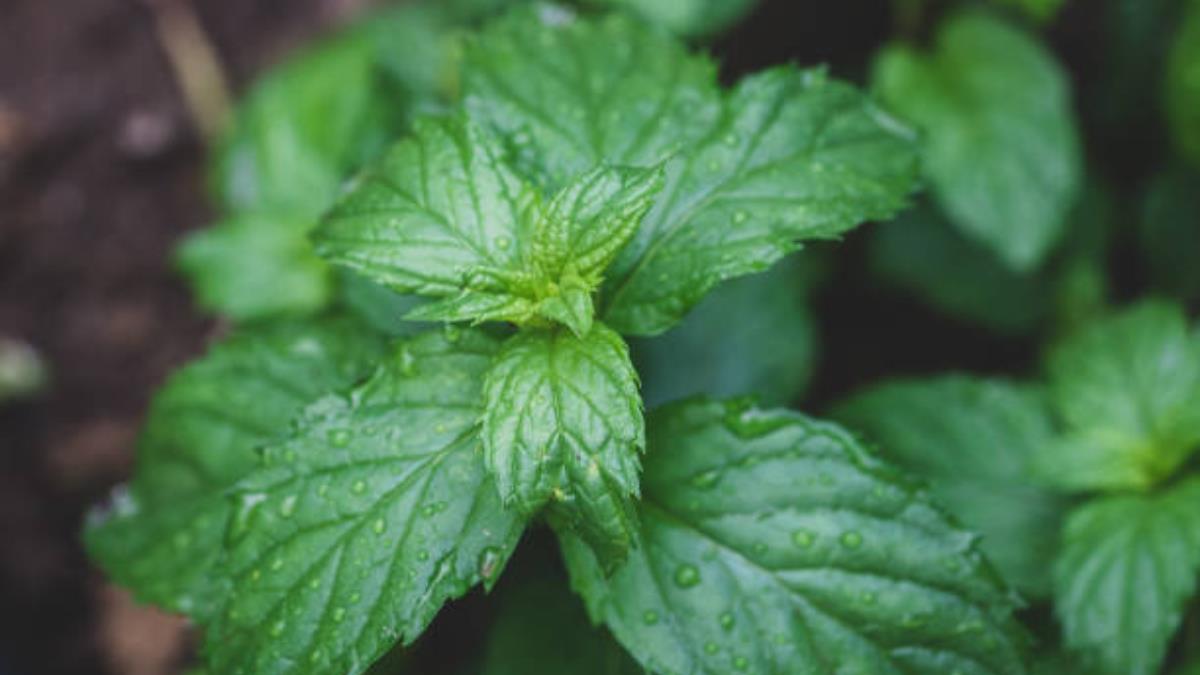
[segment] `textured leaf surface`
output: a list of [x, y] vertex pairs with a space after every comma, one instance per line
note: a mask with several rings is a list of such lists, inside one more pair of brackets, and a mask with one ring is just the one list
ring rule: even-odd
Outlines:
[[1054, 404], [1069, 430], [1067, 438], [1056, 448], [1039, 459], [1039, 470], [1045, 478], [1069, 489], [1122, 488], [1144, 489], [1171, 475], [1200, 445], [1200, 342], [1190, 329], [1181, 306], [1149, 300], [1089, 326], [1057, 347], [1050, 355], [1049, 370]]
[[398, 640], [410, 642], [420, 634], [445, 601], [462, 595], [475, 583], [493, 583], [516, 543], [524, 522], [501, 507], [495, 486], [484, 469], [477, 430], [482, 376], [497, 348], [494, 341], [476, 332], [429, 333], [400, 344], [371, 379], [347, 395], [326, 397], [308, 408], [289, 439], [266, 447], [262, 467], [241, 481], [229, 532], [229, 554], [222, 567], [232, 586], [230, 599], [209, 635], [207, 650], [217, 671], [228, 673], [359, 673]]
[[975, 547], [973, 536], [953, 526], [915, 487], [868, 455], [852, 437], [837, 427], [785, 412], [766, 412], [719, 403], [695, 402], [664, 409], [653, 415], [640, 510], [643, 543], [616, 574], [607, 580], [586, 552], [568, 534], [563, 541], [574, 587], [582, 594], [593, 617], [606, 622], [620, 642], [650, 670], [664, 674], [753, 672], [906, 674], [1023, 673], [1019, 631], [1011, 616], [1013, 601]]
[[966, 525], [983, 535], [982, 549], [1009, 581], [1022, 592], [1038, 596], [1049, 595], [1051, 581], [1050, 570], [1067, 501], [1036, 486], [1030, 477], [1030, 461], [1051, 446], [1054, 436], [1049, 407], [1041, 391], [1001, 381], [989, 381], [953, 375], [921, 380], [899, 380], [879, 385], [853, 397], [838, 407], [835, 415], [852, 428], [863, 432], [897, 463], [931, 481], [936, 498]]
[[216, 599], [208, 589], [230, 509], [224, 492], [256, 465], [255, 447], [286, 432], [288, 423], [305, 405], [326, 392], [349, 384], [369, 371], [371, 362], [383, 351], [381, 341], [355, 321], [324, 319], [309, 322], [283, 321], [257, 325], [212, 348], [209, 354], [175, 374], [154, 400], [139, 443], [137, 473], [128, 491], [117, 497], [110, 513], [97, 515], [85, 534], [90, 552], [116, 581], [133, 589], [138, 598], [204, 620]]
[[427, 295], [442, 299], [417, 310], [412, 318], [431, 321], [506, 320], [524, 324], [538, 317], [566, 324], [579, 334], [586, 333], [594, 315], [590, 296], [612, 259], [631, 237], [663, 183], [660, 170], [600, 166], [572, 178], [543, 205], [540, 191], [523, 181], [509, 168], [497, 140], [460, 118], [419, 120], [412, 137], [401, 142], [384, 160], [371, 168], [315, 234], [319, 253], [334, 262], [343, 264], [397, 291]]
[[603, 628], [592, 626], [578, 599], [572, 596], [564, 581], [553, 575], [548, 578], [533, 578], [518, 586], [497, 593], [499, 608], [484, 650], [483, 665], [477, 672], [484, 675], [640, 675], [644, 672]]
[[1166, 105], [1171, 128], [1177, 146], [1195, 165], [1200, 165], [1200, 1], [1186, 0], [1185, 7], [1169, 56], [1166, 80]]
[[1066, 217], [1081, 185], [1081, 164], [1078, 134], [1071, 109], [1068, 83], [1055, 59], [1030, 37], [996, 19], [970, 14], [950, 19], [939, 31], [935, 51], [926, 55], [898, 45], [884, 49], [876, 65], [873, 86], [892, 109], [924, 130], [924, 166], [939, 204], [964, 233], [995, 250], [1013, 269], [1029, 269], [1039, 264], [1064, 231]]
[[717, 282], [764, 269], [795, 248], [799, 239], [834, 237], [864, 220], [888, 216], [897, 211], [913, 186], [914, 156], [905, 132], [850, 86], [828, 79], [822, 72], [780, 68], [747, 79], [726, 95], [719, 90], [712, 65], [655, 31], [619, 17], [585, 22], [562, 10], [518, 12], [490, 28], [468, 49], [464, 78], [469, 110], [508, 138], [526, 173], [553, 186], [600, 162], [644, 167], [666, 160], [666, 187], [636, 235], [613, 264], [605, 291], [604, 319], [625, 334], [652, 335], [671, 327]]
[[528, 514], [553, 500], [555, 511], [567, 519], [605, 558], [618, 557], [633, 544], [636, 528], [631, 499], [637, 496], [640, 455], [645, 446], [644, 425], [636, 375], [621, 337], [599, 322], [582, 338], [565, 331], [525, 331], [507, 341], [487, 375], [484, 389], [485, 407], [482, 424], [486, 463], [505, 502]]
[[705, 35], [717, 32], [735, 22], [747, 13], [757, 4], [757, 0], [593, 0], [598, 4], [605, 4], [630, 10], [639, 13], [646, 19], [682, 35]]
[[245, 320], [283, 314], [309, 313], [323, 307], [332, 295], [332, 281], [329, 269], [313, 252], [306, 236], [314, 221], [311, 217], [266, 213], [237, 216], [189, 235], [177, 252], [178, 265], [188, 278], [200, 304], [210, 310], [220, 312], [234, 319]]
[[1158, 672], [1170, 641], [1195, 590], [1196, 576], [1200, 568], [1200, 480], [1192, 478], [1156, 496], [1133, 496], [1096, 499], [1078, 508], [1069, 517], [1063, 535], [1063, 547], [1055, 567], [1055, 608], [1063, 623], [1067, 644], [1087, 654], [1101, 671], [1115, 675], [1150, 675]]
[[786, 405], [801, 393], [813, 373], [817, 348], [816, 322], [809, 305], [813, 259], [804, 257], [803, 261], [788, 259], [778, 262], [769, 271], [725, 283], [700, 302], [679, 325], [660, 336], [640, 339], [631, 343], [646, 405], [650, 408], [697, 394], [721, 397], [751, 395], [766, 405]]
[[416, 121], [414, 132], [357, 179], [350, 193], [340, 201], [314, 234], [318, 254], [335, 263], [345, 265], [397, 291], [447, 297], [465, 290], [472, 272], [480, 269], [518, 271], [522, 245], [527, 245], [528, 213], [535, 195], [503, 162], [500, 148], [486, 136], [460, 118], [427, 118]]

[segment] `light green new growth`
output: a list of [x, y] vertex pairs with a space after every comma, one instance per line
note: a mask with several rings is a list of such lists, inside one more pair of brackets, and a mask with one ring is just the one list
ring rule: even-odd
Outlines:
[[1149, 300], [1090, 326], [1063, 342], [1050, 354], [1049, 369], [1052, 400], [1066, 427], [1065, 438], [1054, 448], [1038, 457], [1038, 466], [1044, 479], [1066, 489], [1147, 489], [1170, 477], [1200, 446], [1200, 340], [1189, 326], [1181, 306]]
[[500, 351], [486, 378], [482, 427], [486, 463], [496, 481], [505, 504], [529, 515], [551, 502], [554, 516], [577, 529], [608, 565], [622, 558], [637, 537], [633, 501], [638, 495], [639, 456], [645, 445], [641, 398], [638, 393], [636, 375], [621, 337], [602, 324], [595, 324], [587, 335], [579, 337], [565, 331], [526, 331], [509, 340]]
[[599, 167], [576, 177], [544, 203], [541, 190], [518, 177], [505, 161], [504, 150], [496, 139], [461, 117], [418, 120], [412, 136], [398, 144], [384, 159], [359, 178], [352, 192], [337, 205], [314, 236], [318, 252], [329, 260], [347, 266], [399, 292], [416, 293], [439, 299], [410, 313], [411, 319], [433, 321], [509, 321], [519, 324], [564, 323], [579, 335], [586, 334], [594, 317], [590, 298], [609, 262], [634, 233], [662, 183], [661, 170]]

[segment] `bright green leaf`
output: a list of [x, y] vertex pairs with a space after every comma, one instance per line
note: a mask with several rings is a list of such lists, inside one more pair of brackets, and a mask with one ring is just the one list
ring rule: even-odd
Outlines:
[[592, 0], [593, 4], [599, 4], [625, 8], [641, 15], [647, 20], [667, 28], [678, 34], [687, 36], [698, 35], [707, 35], [718, 32], [739, 20], [755, 6], [758, 0]]
[[638, 495], [639, 456], [645, 445], [643, 416], [636, 375], [621, 337], [599, 322], [583, 338], [564, 331], [523, 331], [504, 345], [487, 375], [484, 390], [485, 410], [482, 420], [485, 460], [505, 503], [528, 515], [552, 501], [556, 515], [569, 521], [608, 561], [619, 559], [634, 542], [636, 527], [631, 500]]
[[1067, 489], [1144, 489], [1168, 477], [1200, 446], [1200, 341], [1194, 338], [1181, 306], [1149, 300], [1085, 328], [1056, 347], [1049, 357], [1049, 375], [1054, 404], [1067, 427], [1067, 437], [1053, 449], [1039, 457], [1038, 469], [1045, 479]]
[[376, 45], [364, 31], [349, 31], [284, 64], [258, 82], [238, 109], [230, 132], [217, 149], [212, 184], [223, 206], [236, 212], [245, 211], [299, 213], [314, 217], [327, 207], [348, 173], [381, 147], [402, 124], [401, 108], [390, 101], [376, 73]]
[[766, 405], [784, 405], [794, 400], [807, 384], [815, 368], [817, 329], [807, 298], [812, 282], [806, 278], [814, 260], [805, 256], [802, 261], [790, 258], [776, 263], [769, 271], [724, 283], [699, 303], [678, 326], [659, 336], [635, 340], [630, 344], [642, 383], [643, 398], [648, 408], [698, 394], [723, 397], [751, 395]]
[[574, 587], [584, 597], [593, 618], [604, 621], [623, 645], [647, 668], [662, 675], [749, 672], [910, 674], [1024, 673], [1020, 630], [1011, 615], [1013, 600], [975, 547], [974, 536], [955, 527], [915, 486], [865, 452], [862, 446], [840, 428], [786, 412], [766, 412], [722, 403], [694, 402], [664, 409], [652, 416], [640, 514], [642, 544], [612, 578], [605, 578], [589, 554], [569, 535], [562, 537]]
[[572, 596], [563, 580], [554, 575], [549, 578], [532, 578], [520, 585], [497, 593], [499, 608], [484, 651], [483, 664], [476, 672], [480, 675], [640, 675], [644, 672], [603, 629], [591, 625], [578, 599]]
[[889, 107], [924, 130], [924, 166], [939, 204], [965, 234], [996, 251], [1012, 268], [1025, 271], [1038, 265], [1064, 232], [1067, 216], [1082, 183], [1080, 149], [1067, 78], [1052, 56], [1029, 36], [999, 20], [976, 14], [965, 14], [951, 19], [939, 29], [935, 52], [926, 54], [898, 44], [884, 49], [876, 64], [872, 84]]
[[921, 380], [899, 380], [879, 385], [849, 399], [837, 409], [836, 416], [880, 446], [887, 456], [931, 482], [935, 496], [965, 525], [983, 534], [982, 549], [1010, 582], [1021, 591], [1038, 596], [1048, 595], [1051, 583], [1049, 567], [1057, 548], [1065, 500], [1031, 483], [1029, 467], [1032, 459], [1047, 449], [1055, 435], [1048, 405], [1040, 391], [1001, 381], [980, 380], [955, 375]]
[[265, 213], [240, 215], [189, 235], [177, 252], [178, 265], [188, 278], [199, 303], [206, 308], [242, 320], [285, 314], [311, 313], [326, 305], [332, 293], [332, 281], [329, 269], [313, 252], [306, 236], [315, 221], [301, 216]]
[[1200, 0], [1186, 0], [1184, 14], [1182, 18], [1169, 55], [1166, 78], [1166, 107], [1175, 142], [1181, 152], [1200, 166]]
[[1150, 675], [1158, 673], [1170, 641], [1194, 592], [1200, 565], [1200, 480], [1193, 478], [1154, 496], [1126, 496], [1097, 499], [1080, 507], [1069, 516], [1063, 535], [1063, 547], [1055, 567], [1056, 610], [1063, 623], [1066, 643], [1091, 658], [1103, 672], [1119, 675]]
[[362, 176], [350, 194], [340, 202], [316, 234], [317, 250], [329, 260], [347, 266], [397, 291], [432, 296], [441, 300], [418, 308], [410, 318], [429, 321], [502, 320], [525, 324], [539, 317], [565, 323], [580, 335], [586, 332], [594, 315], [590, 297], [608, 264], [634, 232], [662, 184], [659, 170], [600, 167], [571, 179], [543, 205], [539, 191], [516, 176], [507, 164], [498, 141], [461, 118], [419, 120], [412, 137], [401, 142], [387, 157]]
[[214, 668], [220, 672], [265, 675], [276, 673], [359, 673], [400, 639], [408, 644], [422, 632], [445, 601], [460, 596], [476, 583], [492, 584], [520, 537], [524, 522], [501, 506], [496, 488], [483, 467], [477, 425], [483, 375], [496, 352], [496, 342], [477, 331], [430, 332], [399, 345], [371, 379], [346, 395], [329, 396], [308, 407], [289, 439], [265, 447], [262, 466], [240, 481], [227, 538], [229, 550], [221, 570], [231, 585], [229, 600], [208, 635], [207, 648]]
[[225, 492], [257, 464], [254, 448], [287, 432], [287, 423], [308, 403], [327, 392], [348, 385], [366, 373], [383, 348], [380, 339], [355, 321], [325, 319], [311, 322], [285, 321], [256, 325], [213, 347], [209, 354], [175, 374], [155, 398], [139, 443], [137, 473], [131, 486], [116, 498], [109, 513], [98, 512], [85, 534], [90, 552], [116, 581], [133, 589], [139, 599], [204, 620], [217, 600], [208, 587], [222, 543], [229, 507]]
[[747, 79], [726, 95], [721, 93], [709, 60], [691, 55], [665, 35], [618, 16], [586, 22], [563, 10], [543, 8], [515, 14], [491, 26], [468, 49], [464, 78], [468, 106], [474, 118], [486, 121], [507, 138], [522, 170], [538, 181], [555, 186], [601, 162], [646, 167], [666, 160], [666, 187], [640, 229], [613, 264], [605, 290], [604, 319], [622, 334], [653, 335], [668, 329], [718, 282], [765, 269], [798, 246], [797, 240], [833, 237], [867, 219], [886, 217], [898, 210], [913, 186], [914, 157], [906, 132], [851, 87], [826, 77], [823, 72], [778, 68]]

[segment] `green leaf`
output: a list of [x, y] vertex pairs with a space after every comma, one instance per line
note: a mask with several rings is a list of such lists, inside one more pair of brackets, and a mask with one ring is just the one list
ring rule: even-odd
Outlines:
[[1029, 334], [1050, 312], [1051, 290], [1043, 278], [1011, 270], [994, 252], [962, 234], [934, 206], [922, 203], [919, 207], [906, 211], [893, 221], [873, 228], [869, 253], [872, 270], [883, 280], [904, 290], [945, 313], [981, 324], [989, 329], [1007, 335]]
[[518, 540], [525, 522], [501, 507], [496, 487], [483, 467], [477, 428], [482, 377], [496, 352], [496, 342], [478, 332], [453, 330], [422, 335], [399, 345], [371, 379], [345, 396], [331, 395], [309, 406], [289, 439], [265, 447], [262, 466], [238, 483], [237, 504], [228, 529], [228, 553], [221, 570], [231, 588], [229, 600], [208, 635], [207, 650], [215, 669], [224, 673], [306, 673], [359, 673], [397, 641], [412, 642], [424, 629], [445, 601], [460, 596], [476, 583], [493, 584]]
[[721, 397], [750, 395], [767, 405], [786, 405], [803, 391], [815, 368], [817, 329], [807, 298], [810, 291], [813, 259], [806, 256], [802, 262], [789, 258], [775, 264], [769, 271], [724, 283], [699, 303], [678, 326], [659, 336], [630, 342], [635, 363], [642, 382], [643, 398], [648, 408], [701, 393]]
[[955, 527], [914, 485], [870, 456], [851, 436], [835, 426], [785, 412], [767, 412], [703, 400], [664, 409], [652, 416], [640, 509], [642, 544], [612, 578], [606, 578], [587, 552], [569, 534], [562, 537], [574, 588], [583, 595], [593, 619], [605, 621], [620, 642], [648, 669], [666, 675], [693, 673], [772, 672], [904, 674], [1023, 673], [1020, 630], [1011, 615], [1014, 601], [975, 547], [974, 536]]
[[644, 672], [603, 629], [591, 625], [582, 607], [555, 575], [551, 578], [533, 578], [518, 586], [498, 593], [499, 609], [485, 647], [482, 667], [475, 672], [484, 675], [640, 675]]
[[301, 216], [266, 213], [238, 215], [214, 226], [190, 234], [177, 251], [177, 264], [187, 277], [199, 303], [207, 309], [225, 314], [236, 320], [246, 320], [284, 314], [301, 314], [314, 312], [327, 304], [332, 294], [332, 282], [329, 269], [313, 252], [305, 236], [315, 221]]
[[639, 494], [638, 477], [645, 436], [637, 378], [622, 338], [600, 322], [583, 338], [563, 331], [522, 331], [503, 346], [485, 380], [482, 430], [486, 466], [495, 478], [504, 504], [530, 515], [551, 501], [556, 516], [566, 519], [609, 562], [619, 559], [634, 542], [636, 525], [631, 499]]
[[1200, 299], [1200, 266], [1195, 264], [1195, 252], [1200, 250], [1200, 172], [1177, 168], [1153, 177], [1144, 199], [1139, 230], [1141, 249], [1150, 266], [1150, 270], [1159, 287], [1185, 299]]
[[1067, 0], [996, 0], [1001, 4], [1008, 5], [1020, 10], [1036, 21], [1042, 22], [1046, 22], [1052, 19], [1062, 8]]
[[716, 33], [738, 21], [756, 6], [758, 0], [592, 0], [594, 4], [608, 5], [627, 9], [641, 15], [647, 20], [665, 27], [678, 34], [688, 36], [701, 36]]
[[1038, 469], [1045, 479], [1066, 489], [1145, 489], [1172, 475], [1200, 445], [1200, 342], [1190, 330], [1181, 306], [1148, 300], [1085, 328], [1056, 347], [1050, 354], [1048, 364], [1053, 403], [1068, 429], [1064, 441], [1039, 457]]
[[402, 125], [402, 110], [390, 100], [376, 71], [376, 45], [364, 29], [346, 32], [289, 61], [257, 82], [238, 109], [230, 131], [217, 149], [211, 183], [223, 207], [237, 212], [246, 211], [299, 213], [314, 217], [328, 206], [345, 176], [380, 148]]
[[229, 513], [226, 491], [257, 464], [254, 448], [287, 432], [287, 423], [308, 403], [326, 392], [348, 385], [369, 371], [371, 362], [382, 352], [382, 341], [359, 323], [339, 318], [310, 321], [281, 321], [256, 325], [213, 347], [208, 355], [176, 373], [155, 397], [139, 442], [137, 471], [130, 487], [118, 494], [109, 512], [97, 511], [85, 533], [89, 552], [117, 582], [132, 588], [139, 599], [206, 620], [218, 599], [209, 587]]
[[419, 120], [413, 136], [397, 145], [386, 158], [361, 177], [353, 191], [339, 203], [316, 234], [317, 250], [329, 260], [347, 266], [399, 292], [422, 294], [442, 299], [416, 310], [410, 318], [430, 321], [505, 320], [523, 324], [538, 318], [564, 322], [579, 334], [586, 333], [593, 316], [591, 294], [609, 263], [634, 232], [662, 184], [661, 171], [601, 166], [574, 178], [543, 207], [539, 191], [518, 178], [505, 162], [503, 150], [492, 137], [461, 118]]
[[827, 78], [823, 72], [780, 68], [751, 77], [727, 94], [721, 93], [709, 60], [689, 55], [680, 45], [656, 31], [617, 16], [588, 22], [559, 9], [517, 12], [494, 24], [468, 47], [464, 76], [468, 109], [506, 137], [523, 172], [541, 182], [555, 186], [599, 163], [648, 167], [666, 160], [666, 187], [639, 230], [614, 263], [604, 290], [603, 319], [623, 334], [654, 335], [672, 326], [719, 281], [763, 270], [798, 246], [797, 240], [834, 237], [864, 220], [895, 214], [914, 185], [914, 156], [906, 132], [852, 87]]
[[1180, 21], [1168, 58], [1166, 81], [1166, 108], [1175, 143], [1179, 150], [1195, 164], [1200, 165], [1200, 0], [1186, 0], [1184, 13]]
[[1050, 569], [1067, 501], [1031, 483], [1029, 464], [1053, 442], [1054, 432], [1049, 407], [1041, 391], [999, 380], [984, 380], [952, 375], [926, 379], [898, 380], [879, 385], [854, 396], [839, 406], [834, 416], [878, 443], [890, 459], [930, 481], [935, 495], [964, 525], [983, 534], [982, 548], [1009, 582], [1021, 591], [1036, 596], [1048, 596], [1051, 586]]
[[1194, 592], [1197, 573], [1200, 569], [1200, 480], [1192, 478], [1156, 495], [1112, 497], [1090, 501], [1071, 514], [1064, 529], [1062, 550], [1055, 566], [1056, 610], [1064, 626], [1066, 643], [1086, 655], [1104, 672], [1116, 675], [1150, 675], [1159, 671], [1169, 643]]
[[924, 54], [902, 45], [888, 46], [878, 57], [872, 80], [884, 103], [925, 131], [924, 165], [938, 203], [965, 234], [996, 251], [1013, 269], [1027, 270], [1037, 266], [1063, 233], [1068, 213], [1082, 184], [1081, 154], [1066, 76], [1051, 55], [1028, 36], [998, 20], [974, 13], [951, 18], [939, 29], [935, 52]]

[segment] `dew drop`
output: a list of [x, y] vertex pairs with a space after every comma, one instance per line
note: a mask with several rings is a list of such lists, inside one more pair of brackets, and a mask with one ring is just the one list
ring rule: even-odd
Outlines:
[[875, 593], [868, 591], [861, 593], [861, 600], [864, 604], [868, 605], [872, 605], [876, 603], [877, 597]]
[[726, 630], [730, 630], [735, 624], [735, 619], [731, 612], [724, 612], [719, 617], [719, 622], [721, 627]]
[[446, 324], [443, 331], [444, 337], [449, 343], [457, 343], [461, 337], [461, 330], [456, 326], [452, 324]]
[[399, 358], [399, 366], [401, 374], [405, 376], [410, 376], [414, 374], [416, 366], [416, 359], [409, 349], [407, 345], [400, 349]]
[[382, 535], [386, 528], [386, 524], [383, 518], [379, 518], [374, 521], [372, 525], [372, 529], [376, 535]]
[[484, 580], [490, 580], [494, 577], [498, 570], [501, 558], [500, 551], [493, 547], [485, 547], [482, 552], [479, 559], [478, 569], [480, 577]]
[[360, 479], [356, 481], [352, 484], [351, 489], [354, 494], [363, 494], [366, 490], [366, 482]]
[[648, 610], [643, 613], [643, 620], [646, 625], [654, 625], [658, 623], [659, 619], [659, 615], [656, 611], [652, 610]]
[[721, 476], [719, 471], [712, 469], [697, 474], [693, 477], [691, 482], [693, 486], [702, 489], [709, 489], [716, 485]]
[[815, 535], [809, 531], [801, 529], [793, 532], [792, 537], [793, 544], [801, 548], [809, 548], [815, 543]]
[[764, 543], [760, 542], [756, 542], [752, 547], [752, 551], [755, 555], [760, 556], [765, 555], [768, 551], [768, 546]]
[[862, 543], [862, 535], [855, 531], [846, 531], [840, 538], [842, 545], [851, 549], [856, 549], [860, 547]]
[[312, 578], [309, 583], [309, 587], [314, 590], [320, 587], [321, 583], [319, 578]]
[[735, 669], [739, 671], [744, 671], [749, 667], [749, 662], [747, 658], [743, 656], [739, 656], [734, 659], [733, 665]]
[[682, 564], [676, 570], [674, 576], [674, 580], [677, 586], [684, 588], [690, 588], [696, 586], [700, 581], [700, 575], [698, 570], [695, 566], [688, 564]]
[[733, 221], [737, 224], [741, 224], [745, 222], [748, 218], [748, 214], [744, 211], [739, 211], [735, 213]]
[[329, 432], [329, 442], [336, 447], [346, 447], [350, 442], [352, 438], [352, 432], [347, 429], [337, 429]]
[[709, 654], [716, 654], [719, 650], [718, 645], [714, 642], [709, 641], [704, 646], [704, 651]]
[[227, 542], [231, 544], [239, 540], [249, 531], [252, 518], [260, 504], [268, 498], [264, 493], [245, 493], [238, 496], [237, 503], [227, 533]]
[[333, 621], [339, 623], [344, 620], [346, 613], [345, 608], [338, 606], [333, 609], [332, 616]]
[[323, 651], [319, 649], [312, 651], [309, 657], [309, 661], [314, 664], [318, 663], [323, 660], [324, 656]]
[[496, 246], [502, 250], [507, 250], [511, 245], [511, 239], [506, 236], [501, 236], [496, 239]]
[[184, 532], [176, 532], [172, 538], [172, 542], [176, 549], [186, 549], [191, 542], [191, 536]]
[[272, 561], [270, 565], [270, 570], [275, 572], [283, 568], [284, 562], [283, 558], [279, 557], [275, 557]]
[[418, 560], [422, 561], [426, 561], [430, 558], [428, 551], [420, 550], [417, 555]]
[[269, 630], [269, 634], [273, 637], [280, 637], [283, 633], [286, 627], [286, 623], [283, 621], [278, 621], [270, 626]]
[[294, 514], [297, 502], [297, 497], [294, 495], [289, 495], [280, 502], [279, 511], [280, 516], [284, 518], [289, 518]]

